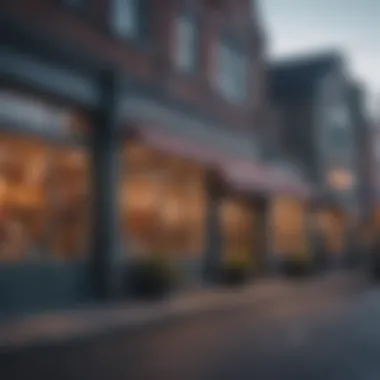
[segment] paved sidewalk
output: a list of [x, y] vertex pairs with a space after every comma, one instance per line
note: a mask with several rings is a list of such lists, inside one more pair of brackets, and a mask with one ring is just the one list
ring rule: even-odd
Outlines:
[[247, 306], [261, 305], [267, 301], [274, 301], [279, 298], [290, 297], [304, 294], [309, 297], [315, 293], [326, 292], [342, 293], [356, 291], [366, 286], [367, 282], [361, 273], [347, 271], [296, 281], [281, 279], [262, 279], [242, 288], [228, 289], [222, 288], [205, 290], [176, 295], [160, 301], [150, 302], [137, 302], [125, 304], [107, 304], [101, 307], [95, 307], [78, 310], [73, 310], [29, 316], [13, 321], [4, 321], [0, 325], [0, 351], [18, 349], [29, 346], [65, 343], [79, 339], [91, 338], [99, 334], [108, 333], [117, 329], [133, 329], [168, 320], [181, 317], [189, 317], [201, 313], [226, 310]]

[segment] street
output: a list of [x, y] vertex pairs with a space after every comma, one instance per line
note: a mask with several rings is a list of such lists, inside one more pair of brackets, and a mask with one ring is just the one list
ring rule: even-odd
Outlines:
[[205, 314], [195, 317], [161, 324], [127, 333], [118, 333], [89, 342], [67, 346], [31, 349], [1, 355], [0, 378], [5, 380], [30, 379], [155, 379], [263, 379], [273, 380], [282, 379], [364, 380], [380, 379], [380, 363], [377, 356], [380, 345], [380, 328], [378, 321], [380, 316], [379, 289], [366, 289], [355, 295], [345, 296], [326, 291], [317, 295], [304, 293], [298, 294], [292, 298], [246, 309]]

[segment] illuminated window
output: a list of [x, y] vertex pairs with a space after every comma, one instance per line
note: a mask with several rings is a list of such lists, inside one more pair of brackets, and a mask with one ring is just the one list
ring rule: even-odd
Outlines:
[[49, 157], [51, 171], [49, 179], [49, 202], [51, 224], [49, 234], [50, 243], [52, 252], [56, 257], [69, 259], [74, 258], [81, 258], [86, 254], [89, 248], [90, 224], [90, 175], [89, 154], [83, 147], [71, 148], [52, 148]]
[[43, 142], [26, 138], [15, 138], [3, 134], [0, 138], [0, 181], [1, 185], [0, 206], [0, 254], [1, 260], [10, 261], [15, 261], [27, 259], [36, 259], [40, 257], [46, 247], [46, 229], [49, 221], [48, 212], [47, 189], [46, 183], [47, 177], [47, 170], [48, 148]]
[[123, 158], [127, 170], [121, 180], [120, 187], [120, 195], [122, 226], [124, 240], [134, 255], [141, 257], [162, 253], [177, 257], [200, 256], [204, 248], [204, 224], [205, 200], [204, 175], [201, 169], [183, 162], [176, 158], [155, 151], [135, 142], [128, 142], [125, 147]]
[[343, 169], [336, 169], [331, 171], [330, 171], [328, 175], [328, 182], [331, 187], [337, 190], [341, 191], [345, 191], [349, 190], [353, 187], [354, 183], [354, 179], [353, 175], [350, 171]]
[[300, 202], [286, 197], [278, 197], [273, 204], [274, 245], [275, 252], [279, 254], [296, 254], [307, 251], [308, 248], [306, 235], [306, 214], [304, 208]]
[[11, 261], [27, 260], [76, 259], [83, 257], [88, 252], [89, 232], [90, 166], [88, 160], [90, 156], [87, 147], [76, 145], [64, 146], [41, 137], [30, 137], [43, 132], [58, 138], [72, 139], [75, 135], [79, 142], [86, 135], [89, 125], [86, 118], [63, 107], [48, 104], [40, 99], [13, 91], [2, 90], [0, 96], [0, 127], [15, 129], [19, 128], [27, 134], [0, 132], [0, 260]]
[[224, 255], [224, 259], [228, 260], [235, 257], [244, 258], [250, 258], [254, 251], [253, 243], [254, 243], [253, 235], [254, 231], [253, 224], [253, 210], [244, 201], [237, 199], [226, 199], [222, 205], [222, 222]]

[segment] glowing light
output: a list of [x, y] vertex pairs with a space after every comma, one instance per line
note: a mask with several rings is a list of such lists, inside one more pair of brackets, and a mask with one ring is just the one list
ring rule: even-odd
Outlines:
[[351, 173], [347, 170], [341, 169], [337, 169], [332, 171], [331, 171], [328, 176], [328, 181], [330, 185], [331, 186], [335, 189], [337, 190], [344, 191], [348, 190], [352, 188], [354, 184], [354, 179], [352, 173]]

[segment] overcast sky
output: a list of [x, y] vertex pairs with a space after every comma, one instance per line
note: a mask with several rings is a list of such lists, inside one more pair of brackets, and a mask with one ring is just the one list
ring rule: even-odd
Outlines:
[[376, 99], [379, 106], [380, 84], [380, 0], [259, 0], [260, 7], [264, 17], [264, 26], [268, 36], [269, 52], [272, 57], [279, 57], [308, 50], [331, 48], [341, 48], [349, 60], [351, 70], [356, 77], [365, 83], [368, 88], [370, 95], [369, 103], [372, 109]]

